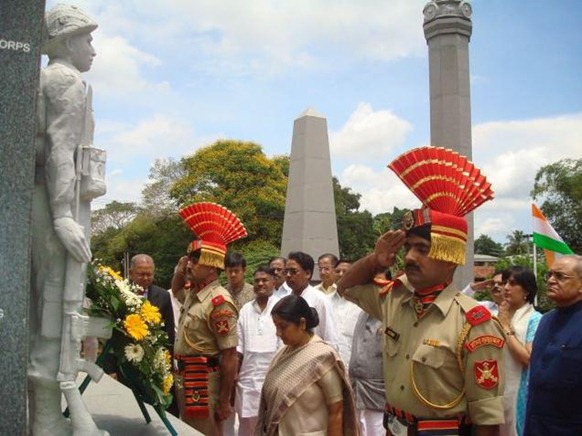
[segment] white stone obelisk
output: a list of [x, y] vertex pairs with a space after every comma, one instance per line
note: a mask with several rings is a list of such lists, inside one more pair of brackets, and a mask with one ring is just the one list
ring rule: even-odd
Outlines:
[[[424, 8], [424, 32], [429, 51], [430, 119], [431, 144], [454, 150], [472, 160], [471, 117], [469, 58], [469, 42], [472, 31], [472, 24], [471, 20], [472, 10], [470, 3], [464, 0], [432, 0]], [[466, 215], [468, 226], [468, 240], [465, 266], [457, 268], [455, 283], [461, 289], [473, 280], [473, 213]]]
[[[338, 235], [335, 208], [327, 125], [325, 117], [313, 109], [309, 108], [294, 121], [286, 202], [281, 249], [281, 253], [284, 257], [291, 251], [302, 251], [311, 255], [316, 262], [319, 255], [327, 252], [339, 255]], [[313, 279], [319, 279], [317, 269], [313, 273]]]

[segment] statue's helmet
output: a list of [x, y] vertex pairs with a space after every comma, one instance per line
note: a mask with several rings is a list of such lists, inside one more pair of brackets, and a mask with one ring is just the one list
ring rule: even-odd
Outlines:
[[51, 46], [57, 42], [71, 36], [90, 33], [96, 29], [98, 25], [91, 17], [75, 5], [63, 4], [57, 4], [45, 14], [45, 28], [46, 32], [43, 47], [43, 53], [47, 53]]

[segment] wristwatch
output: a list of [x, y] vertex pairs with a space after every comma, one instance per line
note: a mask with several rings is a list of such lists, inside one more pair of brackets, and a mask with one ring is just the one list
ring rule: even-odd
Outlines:
[[514, 335], [515, 335], [515, 331], [511, 330], [507, 330], [509, 331], [505, 331], [505, 333], [507, 336]]

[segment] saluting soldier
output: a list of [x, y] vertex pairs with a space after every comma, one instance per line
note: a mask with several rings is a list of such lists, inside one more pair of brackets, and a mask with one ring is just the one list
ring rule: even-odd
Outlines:
[[235, 215], [222, 206], [211, 203], [196, 203], [181, 210], [180, 215], [199, 238], [190, 244], [187, 255], [181, 258], [176, 268], [172, 281], [172, 292], [183, 304], [180, 315], [174, 351], [178, 366], [176, 378], [176, 388], [181, 419], [205, 435], [221, 435], [224, 421], [233, 413], [230, 398], [238, 368], [238, 358], [236, 353], [238, 308], [230, 293], [220, 285], [218, 279], [224, 264], [227, 244], [247, 235], [245, 228]]
[[[434, 147], [426, 147], [409, 151], [388, 165], [424, 204], [423, 208], [412, 211], [405, 217], [404, 230], [389, 231], [378, 239], [373, 253], [355, 263], [340, 280], [338, 289], [371, 315], [383, 321], [384, 341], [384, 374], [386, 393], [385, 425], [389, 434], [471, 434], [471, 425], [475, 435], [496, 434], [498, 425], [504, 421], [503, 396], [502, 351], [505, 341], [502, 329], [487, 309], [460, 292], [452, 282], [456, 267], [465, 261], [467, 225], [464, 215], [494, 196], [484, 176], [465, 159], [452, 151]], [[405, 274], [390, 282], [373, 281], [374, 275], [393, 265], [396, 254], [403, 246]]]

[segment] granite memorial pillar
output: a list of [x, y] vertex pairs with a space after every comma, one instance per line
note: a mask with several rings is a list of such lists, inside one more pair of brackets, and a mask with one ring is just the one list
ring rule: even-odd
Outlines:
[[28, 308], [30, 277], [31, 208], [34, 177], [34, 147], [36, 99], [40, 66], [40, 52], [45, 4], [45, 0], [1, 0], [0, 6], [0, 111], [0, 265], [3, 275], [0, 286], [0, 395], [2, 402], [0, 409], [0, 435], [27, 435], [27, 362], [28, 340]]
[[[283, 230], [281, 252], [284, 257], [291, 251], [302, 251], [308, 253], [317, 261], [318, 256], [327, 252], [339, 255], [339, 247], [333, 188], [327, 124], [324, 116], [309, 108], [295, 120], [294, 124]], [[317, 268], [312, 278], [319, 279]]]
[[[472, 9], [470, 3], [464, 0], [432, 0], [424, 8], [424, 33], [427, 41], [429, 53], [430, 123], [431, 145], [449, 148], [472, 160], [471, 117], [469, 55], [469, 42], [472, 31]], [[474, 280], [473, 267], [473, 213], [466, 215], [468, 226], [468, 240], [465, 266], [457, 268], [455, 283], [461, 289]]]

